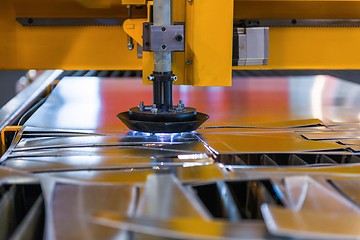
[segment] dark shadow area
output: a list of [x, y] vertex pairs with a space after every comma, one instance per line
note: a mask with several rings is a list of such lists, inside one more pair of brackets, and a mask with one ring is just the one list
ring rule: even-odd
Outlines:
[[20, 77], [25, 75], [26, 71], [5, 70], [1, 70], [0, 73], [0, 108], [4, 105], [12, 98], [16, 95], [16, 89], [15, 91], [16, 83], [17, 81]]

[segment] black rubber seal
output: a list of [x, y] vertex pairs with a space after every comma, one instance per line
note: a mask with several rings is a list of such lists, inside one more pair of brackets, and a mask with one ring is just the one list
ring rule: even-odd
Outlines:
[[208, 115], [200, 112], [196, 112], [194, 119], [189, 121], [169, 121], [171, 122], [165, 121], [149, 121], [135, 120], [130, 118], [129, 110], [118, 114], [117, 117], [130, 129], [134, 131], [153, 133], [171, 133], [190, 132], [195, 130], [201, 126], [209, 117]]

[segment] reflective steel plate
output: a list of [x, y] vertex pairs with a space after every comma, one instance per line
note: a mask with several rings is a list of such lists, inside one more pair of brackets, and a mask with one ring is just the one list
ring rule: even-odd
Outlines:
[[[2, 165], [7, 167], [0, 168], [0, 182], [5, 183], [11, 179], [12, 188], [3, 187], [4, 194], [0, 196], [0, 208], [7, 223], [11, 224], [12, 200], [20, 192], [24, 192], [26, 199], [36, 199], [25, 203], [31, 207], [24, 214], [24, 220], [13, 226], [15, 234], [23, 233], [25, 229], [40, 231], [45, 239], [265, 239], [293, 238], [326, 239], [333, 238], [348, 239], [360, 237], [357, 226], [360, 218], [358, 198], [360, 191], [357, 187], [360, 180], [359, 132], [360, 86], [327, 76], [271, 78], [250, 78], [234, 79], [233, 87], [198, 87], [174, 86], [174, 100], [182, 99], [184, 103], [210, 115], [210, 119], [201, 128], [194, 132], [171, 134], [149, 134], [129, 131], [115, 116], [119, 113], [137, 105], [140, 100], [151, 103], [152, 86], [142, 86], [140, 79], [69, 77], [62, 80], [48, 97], [45, 102], [29, 119], [1, 159]], [[41, 184], [41, 189], [31, 190], [26, 184]], [[31, 224], [31, 220], [39, 223], [35, 226], [43, 226], [43, 233]], [[45, 218], [40, 217], [44, 208]], [[34, 197], [28, 192], [36, 192]]]

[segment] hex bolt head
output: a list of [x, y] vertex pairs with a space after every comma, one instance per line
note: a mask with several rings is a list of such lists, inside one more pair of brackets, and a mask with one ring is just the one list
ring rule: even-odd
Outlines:
[[138, 107], [140, 111], [143, 111], [145, 106], [144, 107], [144, 102], [142, 101], [141, 100]]
[[162, 50], [164, 50], [168, 47], [164, 44], [161, 46]]
[[185, 106], [183, 102], [181, 101], [183, 100], [179, 100], [178, 104], [176, 108], [177, 111], [184, 111], [185, 110]]
[[179, 78], [175, 75], [171, 76], [171, 78], [172, 81], [177, 81], [178, 79]]
[[151, 109], [151, 113], [156, 114], [158, 113], [158, 110], [156, 104], [153, 104]]
[[134, 48], [134, 44], [130, 43], [127, 44], [128, 50], [133, 50]]
[[149, 81], [153, 81], [155, 78], [155, 76], [153, 75], [149, 75], [148, 78]]
[[175, 36], [175, 40], [179, 42], [181, 42], [183, 39], [183, 35], [182, 34], [178, 34]]

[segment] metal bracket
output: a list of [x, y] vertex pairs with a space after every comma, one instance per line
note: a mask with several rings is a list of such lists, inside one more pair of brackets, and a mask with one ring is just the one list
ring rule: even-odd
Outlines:
[[161, 26], [154, 26], [147, 22], [143, 26], [143, 51], [161, 52], [162, 51], [170, 52], [175, 51], [184, 51], [184, 25], [182, 24], [177, 25]]
[[233, 47], [233, 66], [263, 65], [266, 65], [268, 62], [268, 56], [269, 48], [268, 50], [269, 32], [269, 27], [255, 27], [253, 28], [234, 28]]

